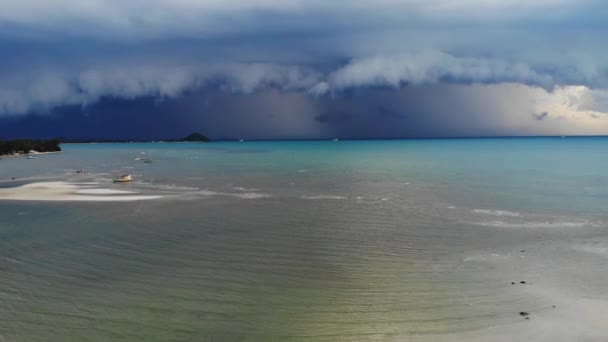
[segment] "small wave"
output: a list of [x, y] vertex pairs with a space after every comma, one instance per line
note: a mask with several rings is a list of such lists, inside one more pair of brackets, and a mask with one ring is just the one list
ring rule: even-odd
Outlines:
[[265, 198], [270, 197], [270, 195], [261, 193], [244, 193], [240, 194], [228, 194], [228, 195], [240, 198], [247, 199], [254, 199]]
[[473, 209], [472, 212], [478, 214], [489, 215], [498, 216], [502, 216], [519, 217], [521, 213], [502, 210], [489, 210], [477, 209]]
[[173, 184], [156, 184], [143, 182], [139, 182], [136, 184], [150, 188], [159, 190], [176, 191], [196, 191], [200, 189], [195, 187], [180, 186]]
[[201, 190], [197, 192], [197, 193], [204, 196], [213, 196], [220, 195], [223, 194], [218, 192], [206, 190]]
[[513, 223], [501, 221], [488, 221], [486, 222], [473, 222], [472, 224], [476, 225], [496, 227], [507, 228], [563, 228], [574, 227], [597, 226], [597, 223], [589, 222], [588, 221], [582, 222], [568, 222], [564, 221], [550, 222], [535, 222]]
[[270, 197], [270, 195], [262, 193], [257, 193], [253, 192], [247, 193], [233, 193], [219, 192], [207, 190], [201, 190], [197, 192], [197, 193], [204, 196], [224, 196], [235, 197], [243, 199], [257, 199]]
[[315, 195], [309, 196], [305, 195], [300, 197], [301, 199], [312, 200], [332, 199], [339, 200], [347, 199], [348, 198], [343, 196], [325, 195]]
[[297, 171], [299, 173], [304, 173], [310, 171], [307, 169], [302, 169]]
[[1, 259], [5, 259], [3, 260], [13, 263], [23, 264], [23, 261], [16, 259], [8, 257], [4, 257]]
[[251, 188], [240, 187], [236, 186], [238, 187], [233, 187], [234, 190], [241, 191], [258, 191], [261, 189]]
[[489, 254], [476, 254], [468, 256], [462, 259], [462, 261], [467, 262], [481, 262], [490, 261], [505, 260], [511, 258], [511, 254], [505, 254], [507, 255], [496, 253], [493, 253]]
[[575, 250], [582, 252], [601, 256], [606, 257], [608, 257], [608, 247], [594, 246], [590, 246], [580, 245], [571, 247]]

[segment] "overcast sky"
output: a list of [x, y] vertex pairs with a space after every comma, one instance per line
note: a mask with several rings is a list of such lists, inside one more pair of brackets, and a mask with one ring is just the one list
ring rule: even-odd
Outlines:
[[359, 0], [344, 1], [297, 0], [86, 0], [0, 0], [0, 137], [45, 137], [165, 139], [199, 131], [214, 138], [276, 139], [291, 138], [398, 138], [402, 137], [608, 134], [608, 2], [600, 0]]

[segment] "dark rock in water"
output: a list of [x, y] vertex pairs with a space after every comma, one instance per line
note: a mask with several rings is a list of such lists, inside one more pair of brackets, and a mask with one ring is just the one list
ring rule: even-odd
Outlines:
[[520, 284], [526, 284], [526, 281], [520, 281]]
[[511, 282], [512, 286], [513, 285], [517, 284], [515, 282]]
[[526, 319], [529, 315], [529, 313], [527, 312], [523, 312], [523, 311], [519, 313], [521, 315], [519, 316], [526, 317]]

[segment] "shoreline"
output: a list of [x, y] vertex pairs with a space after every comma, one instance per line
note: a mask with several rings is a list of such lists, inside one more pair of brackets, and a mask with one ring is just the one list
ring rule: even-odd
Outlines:
[[19, 154], [19, 153], [14, 154], [10, 154], [0, 155], [0, 159], [7, 158], [14, 158], [32, 156], [42, 155], [51, 154], [56, 154], [61, 152], [63, 151], [58, 151], [40, 152], [35, 151], [31, 152]]

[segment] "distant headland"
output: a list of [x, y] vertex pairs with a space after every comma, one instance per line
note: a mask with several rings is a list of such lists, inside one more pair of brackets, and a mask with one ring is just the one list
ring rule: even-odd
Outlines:
[[0, 156], [5, 155], [26, 155], [40, 153], [44, 153], [57, 152], [61, 151], [60, 145], [61, 141], [58, 139], [40, 140], [20, 139], [18, 140], [0, 140]]
[[4, 140], [0, 139], [0, 156], [13, 155], [27, 155], [39, 153], [61, 152], [60, 144], [65, 143], [120, 143], [143, 142], [210, 142], [210, 139], [200, 133], [193, 133], [181, 139], [157, 140], [142, 140], [120, 139], [71, 139], [67, 138], [51, 139], [26, 139]]
[[193, 133], [183, 138], [177, 139], [102, 139], [90, 138], [86, 139], [76, 138], [60, 138], [61, 143], [132, 143], [136, 142], [140, 143], [145, 142], [212, 142], [209, 138], [200, 133]]

